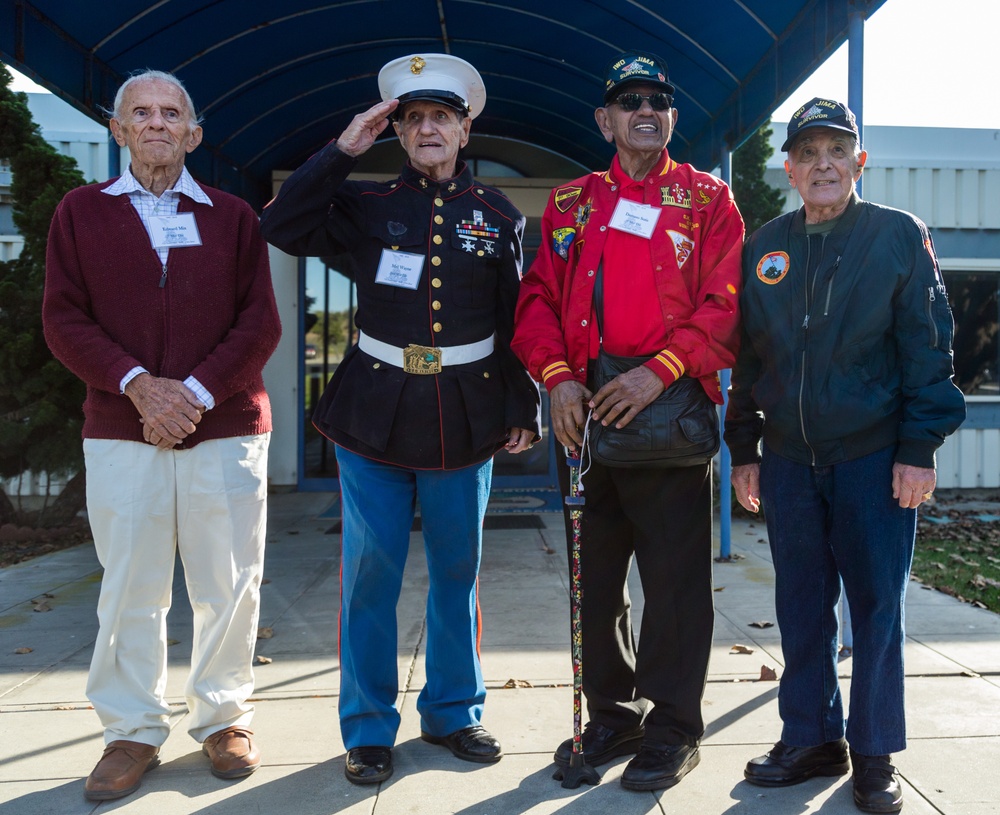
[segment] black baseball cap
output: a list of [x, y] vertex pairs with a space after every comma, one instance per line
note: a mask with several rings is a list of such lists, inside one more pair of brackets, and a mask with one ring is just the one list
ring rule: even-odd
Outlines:
[[815, 97], [795, 112], [788, 124], [786, 140], [780, 148], [782, 152], [787, 152], [797, 137], [802, 131], [812, 127], [826, 127], [849, 133], [860, 143], [859, 133], [854, 114], [841, 102]]
[[606, 106], [621, 90], [622, 86], [631, 83], [640, 82], [661, 88], [664, 92], [672, 96], [675, 90], [674, 86], [669, 82], [666, 61], [653, 53], [637, 51], [626, 51], [615, 57], [608, 65], [605, 72], [606, 84], [603, 98]]

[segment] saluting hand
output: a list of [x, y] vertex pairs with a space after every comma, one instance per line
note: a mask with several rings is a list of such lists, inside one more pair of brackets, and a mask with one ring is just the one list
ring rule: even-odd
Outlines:
[[378, 103], [365, 112], [355, 116], [349, 125], [337, 140], [336, 145], [340, 151], [352, 157], [357, 157], [371, 148], [375, 141], [389, 125], [388, 116], [395, 110], [399, 103], [396, 98]]

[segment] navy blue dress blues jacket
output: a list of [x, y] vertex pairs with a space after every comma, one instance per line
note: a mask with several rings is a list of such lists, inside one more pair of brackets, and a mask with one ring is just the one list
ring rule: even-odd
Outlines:
[[[459, 162], [457, 176], [438, 182], [406, 165], [397, 179], [389, 182], [355, 181], [347, 178], [357, 162], [330, 143], [291, 175], [262, 214], [261, 229], [266, 241], [292, 255], [323, 257], [345, 255], [357, 288], [356, 326], [366, 335], [401, 349], [411, 344], [433, 347], [465, 346], [495, 335], [494, 353], [475, 362], [446, 366], [438, 374], [412, 374], [352, 347], [338, 367], [317, 406], [312, 420], [319, 431], [338, 444], [371, 459], [414, 469], [456, 469], [484, 461], [502, 448], [512, 426], [540, 431], [539, 396], [536, 385], [509, 348], [522, 267], [521, 239], [526, 219], [497, 189], [476, 183], [464, 162]], [[385, 251], [423, 256], [422, 268], [415, 289], [375, 280]]]

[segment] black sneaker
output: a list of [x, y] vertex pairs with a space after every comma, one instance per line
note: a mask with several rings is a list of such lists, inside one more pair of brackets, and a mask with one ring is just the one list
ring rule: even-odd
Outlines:
[[839, 740], [811, 747], [790, 747], [779, 740], [767, 754], [750, 760], [746, 766], [744, 773], [746, 780], [754, 784], [764, 786], [785, 786], [797, 784], [814, 776], [836, 776], [846, 774], [849, 770], [847, 743], [843, 738]]
[[[639, 751], [644, 733], [644, 729], [641, 725], [629, 731], [616, 731], [594, 722], [589, 722], [580, 737], [586, 763], [591, 766], [598, 766], [620, 756], [633, 755]], [[554, 762], [561, 766], [568, 766], [573, 749], [573, 739], [571, 738], [559, 745], [553, 756]]]
[[853, 768], [853, 795], [856, 806], [864, 812], [877, 813], [896, 813], [903, 807], [902, 790], [898, 780], [898, 772], [891, 762], [891, 755], [865, 756], [851, 750], [850, 755]]

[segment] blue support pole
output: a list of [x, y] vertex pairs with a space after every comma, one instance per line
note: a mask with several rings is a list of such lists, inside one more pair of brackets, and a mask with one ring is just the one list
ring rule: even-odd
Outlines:
[[[855, 115], [859, 132], [860, 144], [864, 145], [863, 130], [863, 104], [864, 26], [865, 18], [864, 11], [858, 3], [849, 14], [848, 25], [848, 106]], [[863, 180], [859, 178], [856, 184], [857, 195], [861, 196]]]
[[[848, 106], [855, 115], [859, 133], [860, 144], [864, 145], [863, 128], [863, 98], [864, 32], [865, 14], [861, 3], [854, 3], [848, 19]], [[842, 648], [851, 653], [853, 649], [853, 636], [846, 594], [842, 592], [840, 606], [841, 615], [840, 626], [840, 639]], [[858, 196], [862, 195], [863, 176], [859, 178], [855, 185]]]
[[[719, 559], [729, 559], [731, 550], [731, 520], [732, 514], [730, 480], [731, 472], [731, 455], [724, 441], [721, 446], [719, 459], [720, 479], [720, 495], [719, 499], [720, 517], [720, 546]], [[722, 156], [720, 170], [722, 179], [727, 185], [732, 186], [732, 150], [727, 147]], [[720, 418], [720, 423], [724, 422], [725, 413], [728, 402], [728, 391], [730, 383], [730, 369], [720, 370], [720, 381], [724, 401]]]

